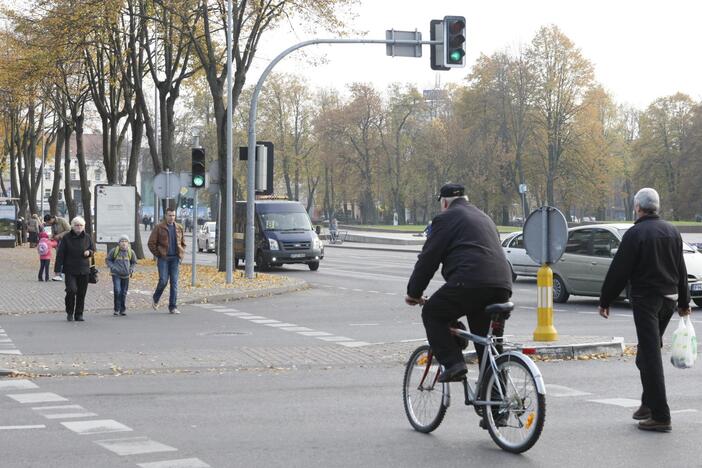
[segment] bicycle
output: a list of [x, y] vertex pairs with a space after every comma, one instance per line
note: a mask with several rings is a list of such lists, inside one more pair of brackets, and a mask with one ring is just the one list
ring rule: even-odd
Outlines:
[[[482, 419], [481, 427], [486, 428], [496, 444], [508, 452], [521, 453], [531, 448], [541, 435], [545, 419], [545, 386], [538, 366], [525, 354], [532, 354], [536, 350], [523, 348], [519, 353], [517, 345], [509, 345], [500, 337], [493, 336], [494, 330], [503, 326], [514, 306], [511, 302], [501, 304], [491, 304], [484, 309], [492, 317], [488, 335], [484, 337], [453, 327], [450, 332], [455, 336], [484, 346], [478, 377], [474, 388], [465, 376], [462, 381], [466, 405], [471, 406]], [[403, 391], [404, 408], [410, 423], [418, 432], [427, 433], [434, 431], [441, 423], [451, 402], [449, 384], [438, 382], [438, 376], [443, 369], [434, 356], [428, 344], [419, 347], [411, 354], [405, 369]], [[503, 345], [513, 349], [502, 352]]]

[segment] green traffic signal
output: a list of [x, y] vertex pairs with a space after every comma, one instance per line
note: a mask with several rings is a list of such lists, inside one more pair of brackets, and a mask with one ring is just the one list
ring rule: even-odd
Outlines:
[[458, 49], [450, 52], [449, 58], [451, 63], [460, 63], [464, 55], [464, 51], [460, 49]]
[[205, 178], [201, 176], [197, 175], [193, 177], [192, 182], [194, 187], [203, 187], [205, 183]]

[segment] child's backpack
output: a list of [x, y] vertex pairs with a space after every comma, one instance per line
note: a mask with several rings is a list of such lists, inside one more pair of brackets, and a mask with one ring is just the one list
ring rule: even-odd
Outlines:
[[45, 256], [46, 255], [50, 252], [50, 248], [48, 242], [44, 241], [40, 241], [37, 246], [37, 250], [39, 255], [41, 256]]
[[[113, 249], [112, 254], [113, 260], [115, 260], [118, 258], [120, 249], [119, 246], [118, 246]], [[128, 255], [127, 257], [130, 263], [133, 257], [133, 250], [130, 248], [128, 248]]]

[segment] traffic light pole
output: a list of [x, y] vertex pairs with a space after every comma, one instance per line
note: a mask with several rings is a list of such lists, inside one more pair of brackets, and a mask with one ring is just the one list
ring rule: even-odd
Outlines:
[[[245, 274], [248, 279], [254, 278], [255, 234], [254, 216], [255, 212], [255, 175], [256, 135], [256, 118], [258, 98], [264, 82], [277, 63], [290, 53], [307, 46], [321, 44], [373, 44], [396, 45], [413, 45], [418, 46], [443, 44], [443, 40], [426, 41], [414, 40], [382, 39], [378, 40], [364, 39], [316, 39], [301, 42], [286, 49], [273, 59], [262, 73], [253, 92], [249, 115], [248, 140], [247, 183], [247, 211], [245, 238]], [[231, 248], [229, 237], [226, 246], [228, 253]], [[227, 199], [227, 207], [231, 206], [233, 200]], [[230, 261], [227, 257], [228, 266]]]
[[198, 188], [193, 188], [194, 195], [193, 206], [193, 211], [192, 218], [193, 216], [192, 227], [192, 236], [191, 247], [192, 251], [191, 278], [191, 286], [195, 288], [196, 282], [196, 262], [197, 240], [197, 220], [198, 198]]

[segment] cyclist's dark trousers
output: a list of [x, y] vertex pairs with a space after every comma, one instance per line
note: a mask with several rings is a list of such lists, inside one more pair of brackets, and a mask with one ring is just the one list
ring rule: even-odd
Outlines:
[[[467, 316], [470, 332], [480, 336], [486, 336], [490, 325], [490, 317], [483, 311], [487, 305], [507, 302], [511, 295], [511, 291], [500, 288], [470, 288], [451, 286], [446, 284], [434, 293], [423, 307], [422, 317], [428, 340], [433, 352], [441, 364], [447, 367], [463, 361], [462, 351], [449, 331], [450, 324], [463, 316]], [[481, 358], [484, 346], [475, 344], [477, 354]]]
[[670, 411], [667, 402], [661, 351], [663, 335], [675, 309], [675, 302], [658, 295], [649, 295], [644, 297], [632, 297], [632, 307], [638, 341], [636, 360], [636, 365], [639, 370], [643, 389], [642, 398], [642, 404], [651, 409], [653, 419], [657, 421], [670, 421]]

